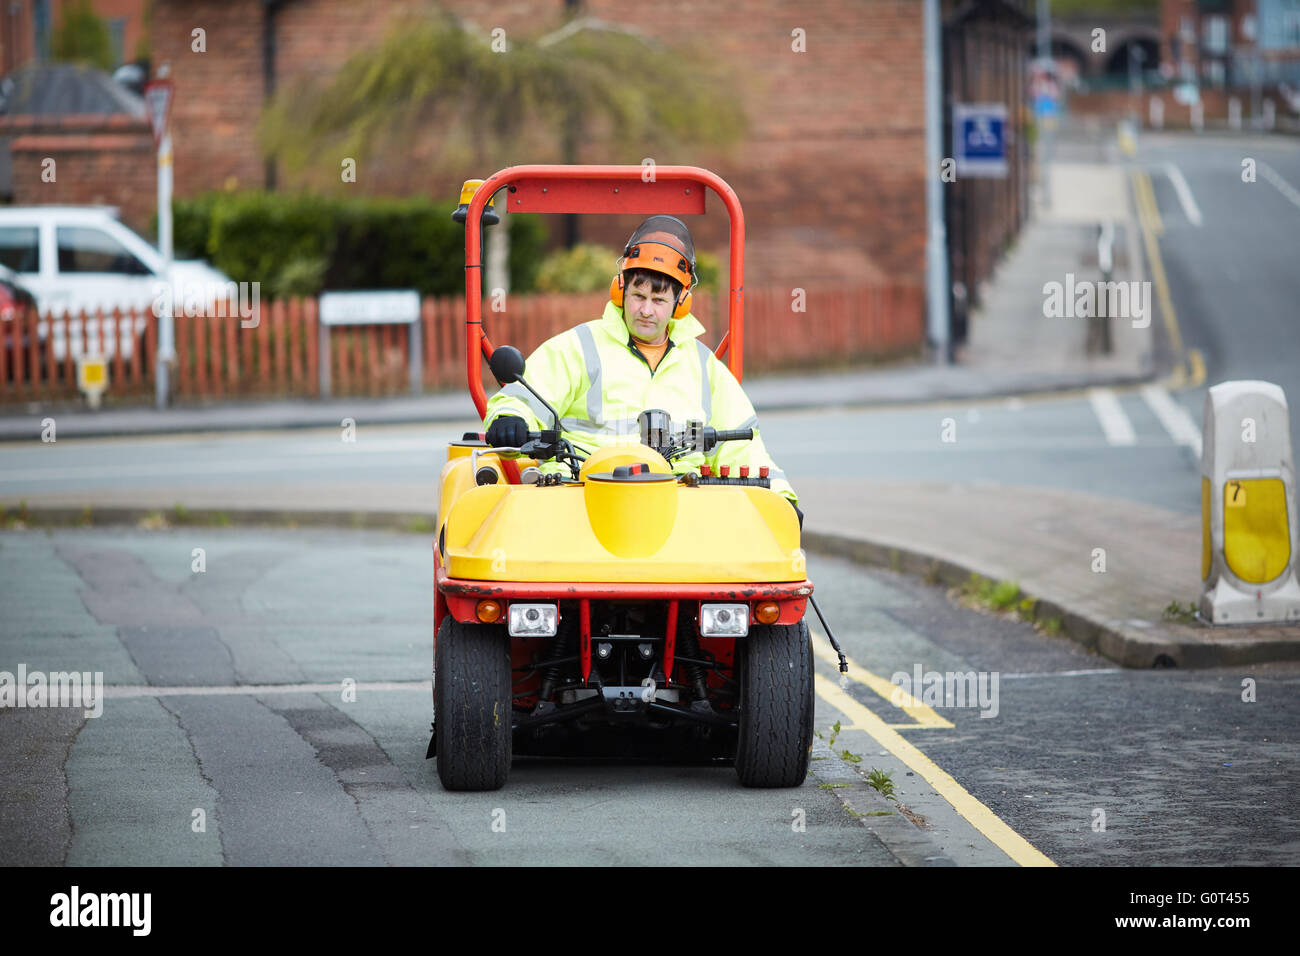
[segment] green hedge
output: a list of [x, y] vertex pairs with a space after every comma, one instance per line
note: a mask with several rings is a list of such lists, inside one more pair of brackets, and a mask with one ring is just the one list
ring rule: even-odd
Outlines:
[[[570, 249], [561, 249], [550, 254], [540, 263], [535, 284], [538, 292], [580, 293], [600, 291], [607, 288], [616, 268], [619, 252], [614, 249], [587, 243], [580, 243]], [[696, 268], [699, 282], [696, 292], [716, 293], [720, 274], [720, 261], [718, 257], [700, 250], [697, 254]]]
[[[173, 203], [174, 248], [177, 258], [203, 258], [236, 281], [259, 281], [268, 295], [313, 293], [313, 284], [327, 290], [386, 288], [413, 288], [426, 295], [456, 294], [464, 290], [464, 227], [450, 219], [455, 203], [437, 203], [424, 199], [339, 199], [309, 195], [216, 192]], [[532, 291], [546, 230], [539, 216], [517, 214], [510, 217], [510, 262], [512, 291]]]
[[537, 290], [542, 292], [581, 293], [600, 291], [608, 288], [620, 253], [614, 249], [587, 243], [579, 243], [572, 248], [558, 250], [552, 253], [541, 262], [536, 281]]
[[[192, 200], [173, 200], [173, 255], [178, 259], [208, 258], [208, 239], [211, 229], [212, 210], [217, 201], [228, 194], [216, 192], [201, 195]], [[157, 217], [155, 212], [152, 222], [153, 234], [157, 237]]]

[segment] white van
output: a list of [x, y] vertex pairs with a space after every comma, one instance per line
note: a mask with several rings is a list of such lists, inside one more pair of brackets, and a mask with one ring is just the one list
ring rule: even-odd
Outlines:
[[[17, 273], [22, 285], [32, 293], [42, 316], [53, 319], [53, 350], [58, 360], [66, 350], [63, 315], [85, 313], [138, 310], [134, 334], [124, 327], [120, 330], [123, 355], [129, 357], [135, 341], [145, 328], [145, 317], [164, 289], [216, 288], [232, 281], [200, 260], [174, 262], [169, 277], [165, 272], [160, 251], [120, 222], [113, 207], [52, 205], [23, 207], [0, 206], [0, 263]], [[106, 329], [104, 352], [111, 357], [116, 350], [112, 329]], [[80, 320], [72, 320], [73, 342], [80, 342]], [[97, 320], [89, 319], [87, 333], [98, 336]], [[45, 323], [41, 322], [40, 335], [46, 337]]]

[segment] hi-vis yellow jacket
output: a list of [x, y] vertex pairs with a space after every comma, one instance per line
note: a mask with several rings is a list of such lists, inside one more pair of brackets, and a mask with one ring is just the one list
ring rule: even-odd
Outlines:
[[[754, 429], [753, 440], [719, 443], [707, 456], [697, 453], [677, 459], [673, 464], [675, 473], [695, 472], [707, 461], [714, 469], [729, 464], [732, 476], [738, 476], [738, 467], [747, 464], [753, 477], [762, 465], [770, 468], [771, 489], [797, 503], [797, 494], [770, 458], [762, 442], [754, 408], [731, 372], [699, 338], [705, 329], [692, 314], [668, 323], [669, 347], [652, 373], [646, 360], [635, 351], [620, 308], [607, 301], [602, 318], [576, 326], [546, 341], [527, 359], [525, 375], [531, 385], [552, 404], [561, 417], [561, 433], [581, 455], [611, 443], [637, 443], [639, 439], [638, 415], [644, 410], [657, 408], [668, 411], [677, 429], [693, 418], [719, 429]], [[520, 383], [506, 385], [487, 402], [485, 428], [500, 415], [515, 415], [527, 421], [531, 431], [551, 427], [551, 416]], [[540, 466], [544, 472], [564, 471], [565, 467], [551, 461]]]

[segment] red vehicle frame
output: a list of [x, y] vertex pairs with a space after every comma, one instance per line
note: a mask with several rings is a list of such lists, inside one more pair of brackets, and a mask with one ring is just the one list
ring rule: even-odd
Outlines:
[[[603, 166], [528, 165], [507, 168], [494, 174], [479, 187], [469, 205], [467, 224], [479, 222], [488, 199], [503, 187], [508, 188], [508, 212], [668, 215], [704, 214], [706, 186], [723, 200], [730, 218], [728, 331], [714, 353], [720, 358], [727, 354], [729, 368], [739, 383], [743, 374], [743, 291], [745, 222], [739, 200], [730, 186], [717, 175], [701, 168], [686, 166]], [[481, 229], [466, 228], [466, 310], [467, 372], [470, 391], [481, 419], [487, 407], [481, 378], [481, 361], [495, 349], [481, 328], [482, 288]], [[649, 182], [643, 178], [648, 167], [654, 173]]]
[[[729, 369], [739, 382], [743, 375], [744, 218], [739, 199], [727, 183], [709, 170], [688, 166], [655, 166], [651, 181], [644, 180], [647, 167], [607, 165], [578, 166], [541, 164], [509, 167], [484, 180], [471, 198], [466, 217], [466, 349], [468, 386], [480, 418], [485, 416], [487, 398], [482, 383], [482, 360], [495, 350], [482, 325], [482, 230], [468, 227], [480, 221], [489, 198], [506, 188], [509, 213], [704, 214], [706, 187], [724, 201], [730, 219], [728, 329], [714, 354], [727, 357]], [[458, 619], [472, 619], [475, 602], [484, 597], [536, 599], [554, 591], [554, 584], [481, 582], [453, 579], [438, 567], [434, 630], [453, 603]], [[778, 623], [792, 623], [802, 618], [812, 586], [806, 581], [800, 583], [749, 585], [684, 585], [676, 587], [695, 600], [777, 600], [783, 605]], [[588, 598], [645, 598], [653, 595], [658, 586], [641, 584], [593, 584], [569, 586], [570, 593]], [[511, 483], [519, 483], [518, 472], [511, 460], [501, 461]]]

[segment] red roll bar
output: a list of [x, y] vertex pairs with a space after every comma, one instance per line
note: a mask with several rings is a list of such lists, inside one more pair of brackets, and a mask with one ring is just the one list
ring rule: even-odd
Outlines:
[[530, 165], [505, 168], [486, 179], [473, 196], [466, 219], [466, 346], [468, 385], [480, 418], [484, 415], [487, 401], [481, 378], [482, 358], [495, 350], [482, 329], [482, 305], [481, 216], [488, 199], [504, 187], [509, 189], [504, 205], [509, 214], [520, 212], [668, 215], [704, 214], [706, 186], [723, 200], [730, 218], [728, 329], [715, 354], [727, 355], [728, 367], [738, 381], [742, 379], [744, 218], [738, 197], [724, 180], [703, 168], [687, 166]]

